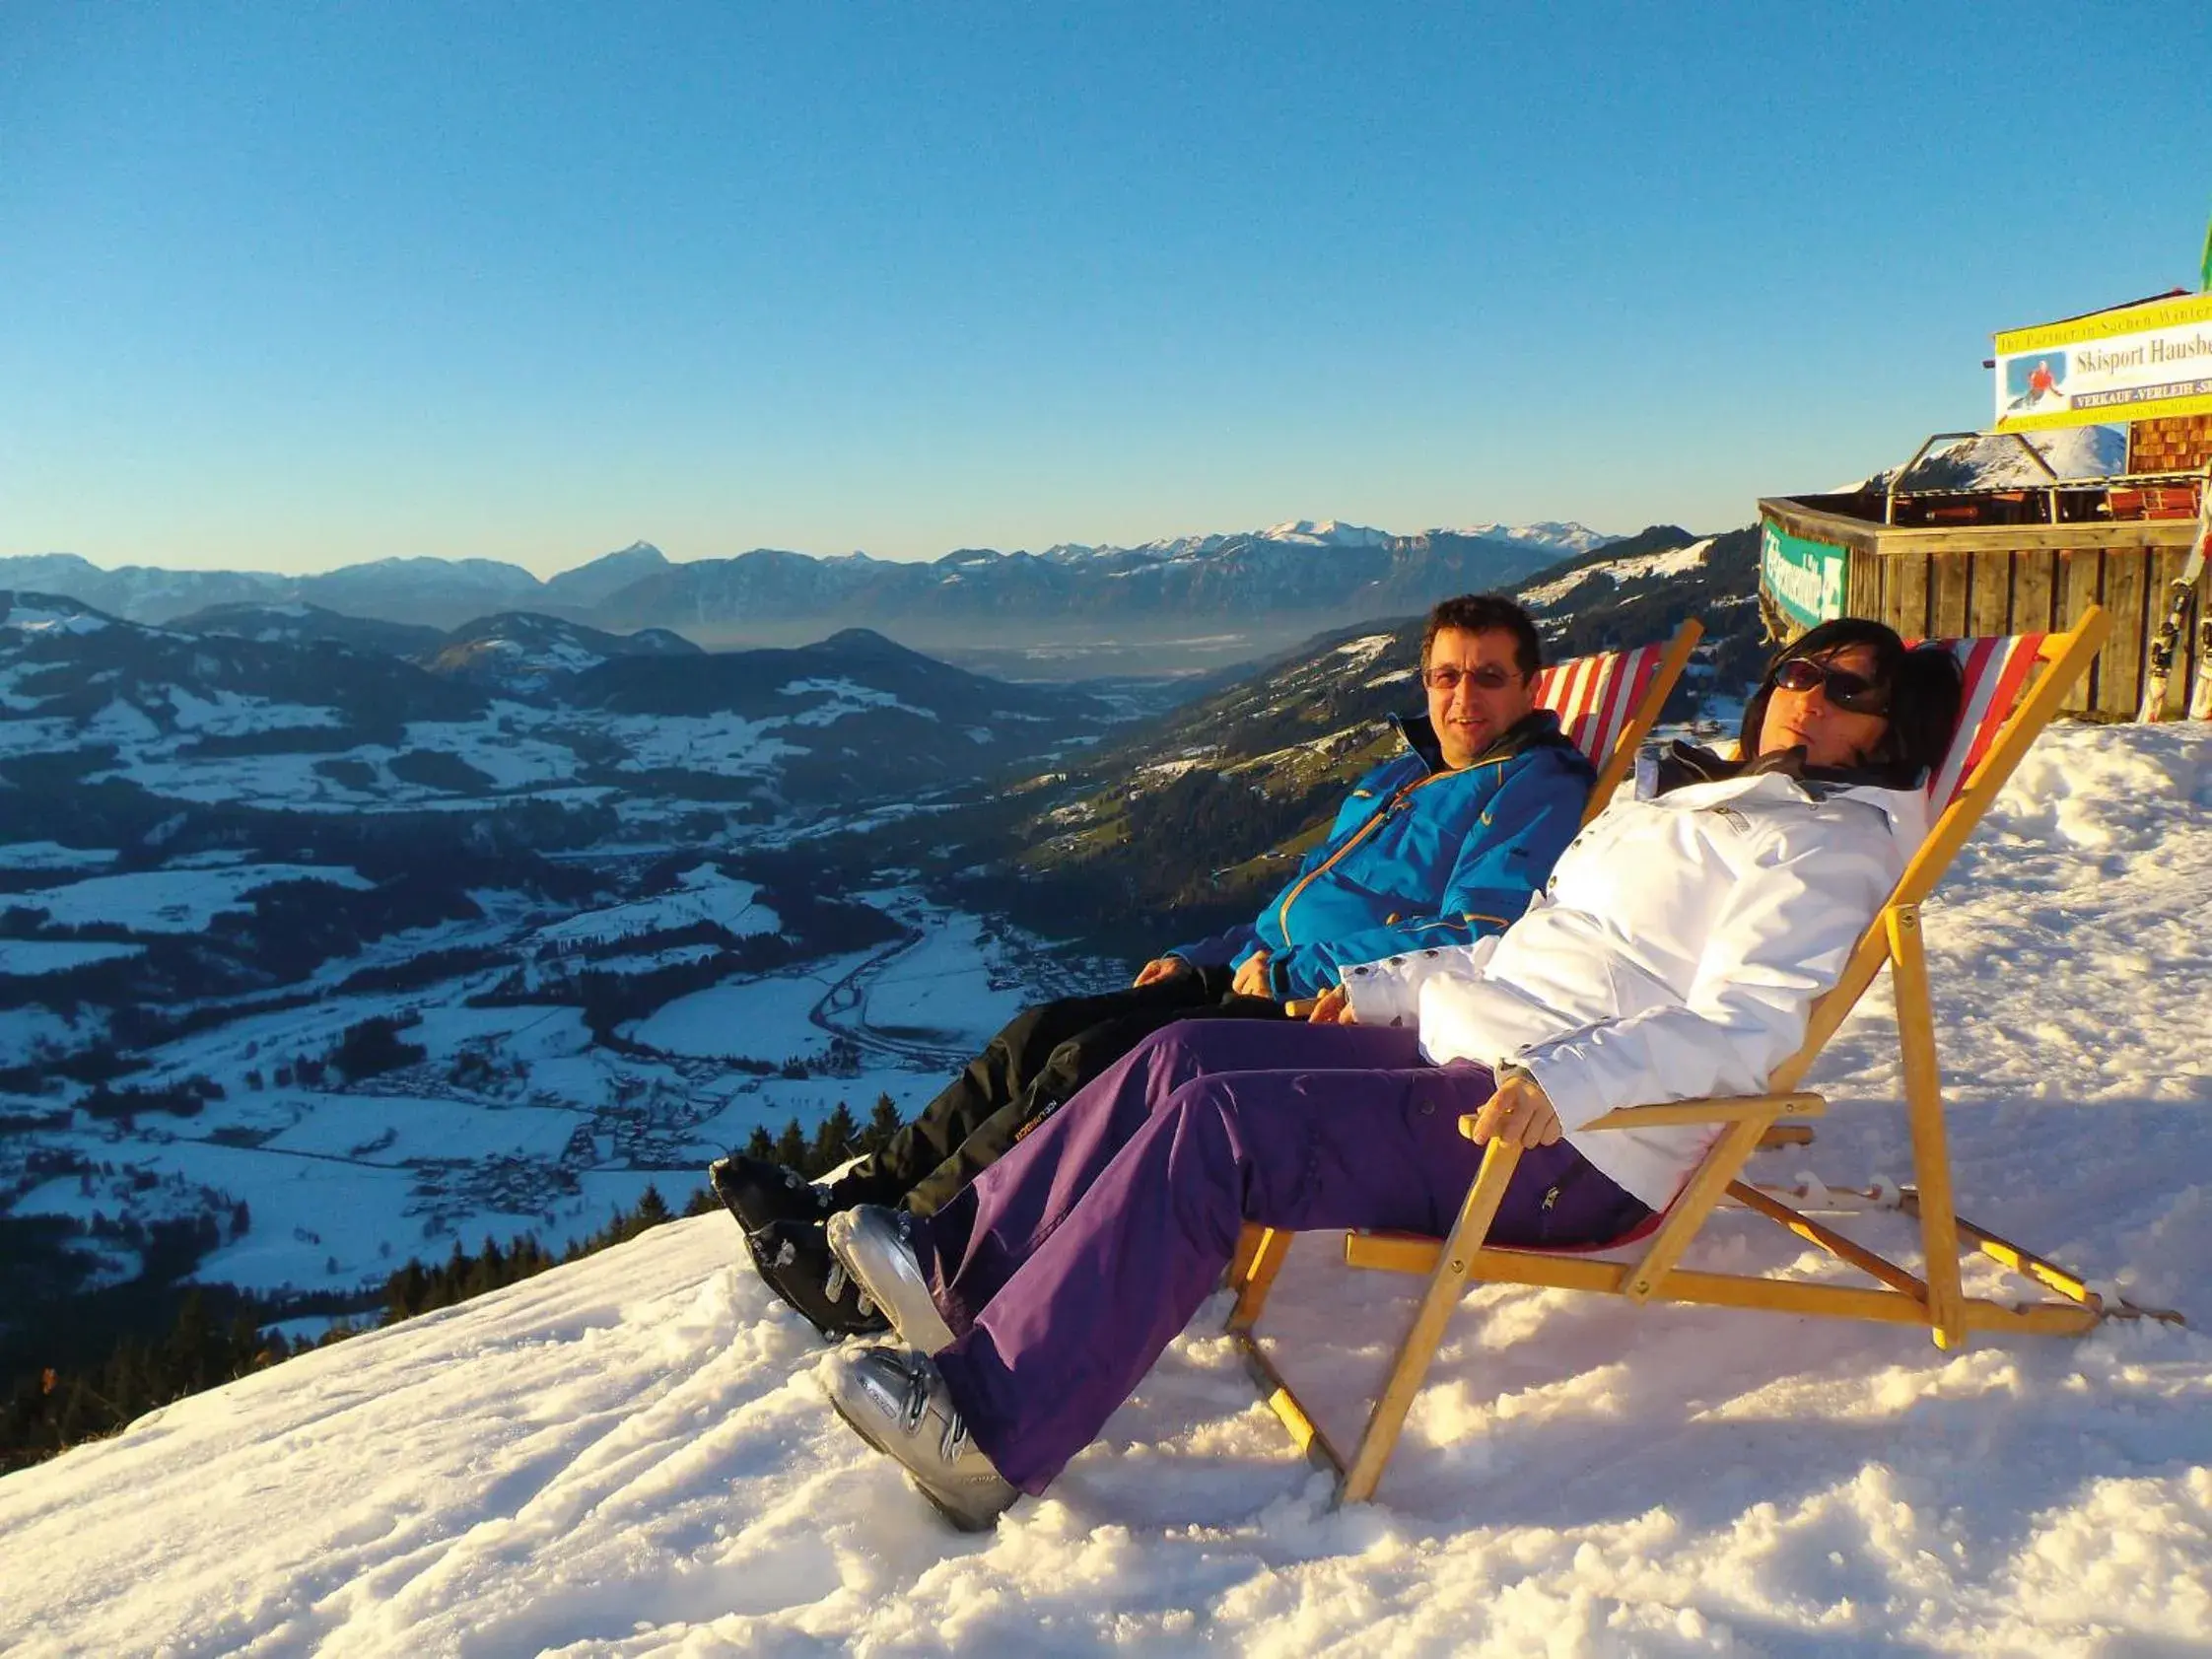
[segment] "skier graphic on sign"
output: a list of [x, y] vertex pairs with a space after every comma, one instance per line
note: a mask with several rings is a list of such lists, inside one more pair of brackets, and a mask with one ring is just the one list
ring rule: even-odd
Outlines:
[[2063, 386], [2068, 365], [2066, 352], [2062, 350], [2010, 359], [2006, 365], [2007, 400], [2006, 413], [2023, 413], [2064, 409], [2070, 406], [2070, 398]]

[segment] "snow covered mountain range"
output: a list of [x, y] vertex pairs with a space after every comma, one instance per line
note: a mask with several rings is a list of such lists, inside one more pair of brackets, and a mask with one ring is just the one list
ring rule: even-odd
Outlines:
[[[649, 798], [708, 798], [743, 814], [781, 818], [826, 804], [916, 795], [1097, 734], [1131, 710], [1071, 688], [1005, 685], [933, 660], [864, 630], [848, 630], [800, 649], [709, 654], [664, 631], [613, 637], [555, 618], [511, 612], [440, 636], [300, 607], [232, 606], [200, 618], [201, 631], [128, 623], [62, 596], [0, 592], [0, 757], [116, 784], [120, 800], [191, 800], [241, 809], [357, 812], [492, 809], [541, 802], [569, 809], [599, 800], [638, 813]], [[53, 803], [22, 803], [15, 829]]]
[[905, 642], [927, 649], [971, 639], [981, 630], [1186, 629], [1192, 621], [1226, 620], [1245, 628], [1271, 618], [1336, 619], [1400, 612], [1452, 592], [1496, 587], [1608, 539], [1578, 524], [1484, 525], [1404, 535], [1333, 521], [1297, 520], [1251, 532], [1169, 538], [1133, 547], [1063, 544], [1039, 553], [961, 549], [931, 562], [895, 562], [859, 554], [825, 558], [772, 549], [676, 564], [643, 541], [542, 581], [518, 566], [484, 560], [387, 559], [302, 578], [249, 572], [181, 572], [140, 567], [104, 570], [70, 553], [0, 558], [0, 588], [63, 594], [124, 619], [159, 624], [252, 606], [311, 605], [358, 618], [445, 630], [491, 613], [529, 610], [616, 633], [668, 629], [704, 645], [792, 643], [848, 625], [894, 626]]

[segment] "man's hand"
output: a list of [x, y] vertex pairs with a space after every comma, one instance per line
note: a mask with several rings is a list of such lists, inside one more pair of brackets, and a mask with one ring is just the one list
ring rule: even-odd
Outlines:
[[1308, 1016], [1309, 1022], [1322, 1024], [1335, 1023], [1350, 1025], [1356, 1023], [1347, 991], [1340, 985], [1326, 989], [1315, 1002]]
[[1270, 953], [1261, 949], [1247, 959], [1236, 971], [1231, 988], [1235, 995], [1273, 999], [1274, 993], [1268, 974]]
[[1494, 1093], [1477, 1115], [1472, 1138], [1483, 1144], [1497, 1140], [1526, 1148], [1553, 1144], [1561, 1138], [1561, 1127], [1556, 1113], [1541, 1086], [1528, 1077], [1515, 1072], [1500, 1079]]
[[1180, 974], [1192, 972], [1190, 965], [1181, 958], [1174, 956], [1164, 956], [1152, 960], [1145, 964], [1135, 979], [1133, 988], [1141, 988], [1163, 981]]

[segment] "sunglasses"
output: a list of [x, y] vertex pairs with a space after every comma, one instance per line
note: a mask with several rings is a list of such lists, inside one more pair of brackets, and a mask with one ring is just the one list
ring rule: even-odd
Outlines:
[[1429, 689], [1448, 694], [1455, 691], [1464, 678], [1481, 689], [1494, 691], [1516, 682], [1520, 676], [1509, 670], [1493, 664], [1485, 664], [1470, 670], [1446, 664], [1423, 670], [1420, 676], [1422, 681]]
[[1889, 687], [1854, 671], [1831, 666], [1804, 657], [1785, 660], [1773, 673], [1772, 684], [1792, 692], [1805, 693], [1822, 686], [1828, 701], [1836, 708], [1855, 713], [1876, 715], [1888, 713], [1890, 698]]

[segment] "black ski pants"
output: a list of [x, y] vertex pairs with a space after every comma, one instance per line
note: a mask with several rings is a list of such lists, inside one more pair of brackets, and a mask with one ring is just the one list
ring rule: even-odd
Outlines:
[[1141, 988], [1059, 1000], [1023, 1011], [1005, 1026], [956, 1079], [891, 1140], [837, 1180], [831, 1194], [838, 1209], [866, 1204], [906, 1209], [917, 1215], [933, 1214], [1087, 1082], [1118, 1061], [1147, 1035], [1179, 1020], [1198, 1018], [1286, 1018], [1280, 1004], [1269, 999], [1232, 994], [1228, 969], [1214, 968], [1183, 973]]

